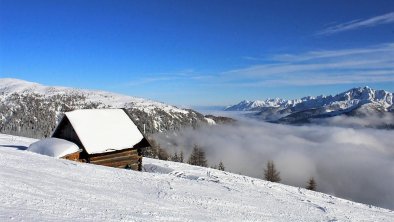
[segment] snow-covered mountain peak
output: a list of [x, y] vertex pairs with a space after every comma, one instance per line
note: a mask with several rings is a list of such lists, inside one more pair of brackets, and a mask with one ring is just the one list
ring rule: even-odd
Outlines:
[[[322, 95], [315, 97], [311, 96], [307, 96], [300, 99], [288, 100], [278, 99], [272, 100], [272, 99], [243, 102], [226, 108], [226, 111], [260, 111], [255, 115], [269, 121], [289, 122], [293, 122], [297, 123], [302, 122], [308, 122], [308, 119], [313, 118], [330, 117], [349, 113], [358, 109], [367, 104], [370, 104], [368, 113], [371, 114], [371, 109], [375, 109], [375, 113], [389, 112], [393, 112], [394, 108], [394, 98], [393, 94], [384, 90], [376, 90], [366, 86], [351, 89], [333, 96], [331, 95], [326, 96]], [[364, 108], [359, 111], [365, 110]]]
[[315, 97], [311, 96], [307, 96], [303, 97], [299, 100], [304, 101], [315, 99]]
[[23, 94], [36, 94], [41, 95], [45, 97], [59, 95], [71, 95], [80, 96], [84, 97], [86, 101], [102, 103], [104, 106], [108, 106], [116, 108], [139, 107], [145, 111], [149, 112], [156, 108], [162, 109], [168, 112], [174, 112], [186, 114], [189, 112], [186, 110], [182, 109], [162, 103], [154, 101], [148, 99], [144, 99], [105, 91], [95, 90], [80, 89], [67, 87], [53, 86], [45, 86], [37, 83], [25, 81], [19, 79], [5, 78], [0, 80], [0, 94], [3, 94], [3, 97], [14, 93]]
[[103, 97], [111, 97], [112, 100], [116, 97], [121, 97], [129, 99], [140, 99], [130, 96], [126, 96], [114, 93], [97, 90], [92, 90], [73, 88], [69, 87], [57, 86], [46, 86], [38, 83], [17, 79], [9, 78], [0, 79], [0, 93], [10, 94], [15, 93], [23, 94], [27, 94], [31, 93], [38, 94], [45, 96], [51, 96], [61, 94], [76, 94], [95, 95]]
[[230, 111], [235, 110], [242, 111], [255, 110], [259, 108], [270, 107], [283, 107], [281, 108], [292, 107], [300, 103], [308, 104], [308, 107], [316, 107], [328, 105], [341, 102], [349, 102], [353, 104], [357, 104], [360, 102], [364, 104], [372, 102], [379, 103], [385, 107], [389, 107], [393, 105], [394, 101], [393, 94], [389, 92], [382, 90], [375, 90], [367, 86], [350, 89], [351, 90], [332, 96], [331, 95], [327, 96], [321, 95], [316, 97], [312, 96], [307, 96], [300, 99], [288, 100], [277, 98], [273, 99], [259, 100], [253, 101], [245, 100], [235, 105], [227, 107], [226, 110]]
[[19, 93], [24, 92], [30, 89], [36, 89], [41, 87], [41, 85], [37, 83], [30, 82], [18, 79], [10, 78], [3, 78], [1, 79], [0, 80], [0, 93], [15, 93], [15, 92]]
[[339, 94], [334, 97], [338, 100], [343, 100], [347, 101], [356, 100], [362, 102], [363, 104], [368, 103], [378, 103], [382, 105], [386, 108], [392, 106], [394, 102], [393, 93], [388, 92], [384, 90], [375, 90], [367, 86], [363, 87], [360, 87], [351, 89], [345, 92]]
[[[72, 88], [68, 87], [48, 86], [22, 80], [9, 78], [2, 78], [0, 81], [0, 125], [4, 132], [40, 138], [48, 136], [64, 112], [70, 111], [76, 109], [109, 108], [125, 108], [135, 120], [137, 125], [142, 128], [151, 133], [161, 131], [177, 129], [184, 126], [195, 126], [201, 123], [208, 123], [202, 114], [188, 109], [183, 109], [156, 101], [103, 91]], [[37, 119], [43, 119], [42, 115], [46, 115], [46, 121], [37, 122]], [[38, 127], [37, 128], [32, 135], [31, 127]], [[20, 126], [21, 121], [24, 125]]]
[[286, 100], [279, 98], [267, 98], [269, 99], [262, 100], [258, 100], [252, 101], [248, 100], [244, 100], [237, 104], [232, 106], [228, 106], [225, 110], [232, 111], [252, 111], [265, 107], [273, 107], [288, 106], [296, 104], [298, 102], [295, 100]]

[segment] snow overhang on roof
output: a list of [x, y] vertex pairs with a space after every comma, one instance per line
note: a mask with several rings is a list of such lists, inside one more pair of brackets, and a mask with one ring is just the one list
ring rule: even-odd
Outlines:
[[77, 110], [64, 113], [69, 120], [85, 149], [87, 153], [91, 154], [108, 152], [125, 149], [133, 147], [141, 141], [144, 137], [123, 109], [86, 109], [84, 110]]
[[69, 154], [74, 153], [79, 151], [79, 147], [75, 144], [69, 141], [63, 139], [55, 138], [45, 138], [47, 139], [40, 140], [31, 144], [27, 150], [33, 152], [53, 157], [58, 158], [65, 156]]

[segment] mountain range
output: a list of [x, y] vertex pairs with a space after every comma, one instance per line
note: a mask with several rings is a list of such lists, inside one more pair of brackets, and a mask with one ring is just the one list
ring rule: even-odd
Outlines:
[[307, 123], [314, 119], [331, 117], [343, 115], [349, 116], [366, 117], [373, 115], [394, 115], [394, 98], [393, 93], [382, 90], [376, 90], [366, 86], [364, 87], [354, 88], [336, 95], [320, 96], [315, 97], [311, 96], [300, 98], [302, 99], [287, 100], [278, 98], [252, 101], [245, 100], [235, 105], [229, 106], [224, 109], [227, 111], [254, 111], [250, 116], [260, 118], [266, 121], [284, 123]]
[[58, 122], [61, 118], [64, 112], [70, 111], [76, 109], [103, 108], [125, 108], [133, 119], [137, 126], [143, 131], [148, 134], [170, 130], [175, 130], [185, 126], [195, 127], [202, 124], [215, 124], [215, 117], [207, 118], [203, 115], [191, 109], [184, 109], [151, 100], [122, 95], [109, 92], [93, 90], [80, 89], [64, 87], [57, 87], [45, 86], [40, 84], [17, 79], [5, 78], [0, 80], [0, 132], [5, 133], [35, 138], [41, 138], [49, 136]]

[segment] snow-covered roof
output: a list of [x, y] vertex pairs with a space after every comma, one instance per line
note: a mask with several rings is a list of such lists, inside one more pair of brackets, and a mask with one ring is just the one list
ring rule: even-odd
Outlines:
[[63, 139], [55, 138], [48, 138], [32, 143], [27, 150], [33, 152], [53, 157], [58, 158], [65, 156], [72, 153], [78, 152], [79, 148], [77, 145], [69, 141]]
[[125, 112], [123, 109], [86, 109], [84, 110], [77, 110], [65, 113], [66, 118], [67, 117], [74, 129], [84, 147], [87, 153], [91, 154], [109, 152], [133, 147], [143, 139], [144, 137], [133, 122]]

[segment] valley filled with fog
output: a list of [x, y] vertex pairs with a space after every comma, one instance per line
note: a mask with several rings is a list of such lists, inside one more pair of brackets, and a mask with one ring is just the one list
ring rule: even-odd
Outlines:
[[[369, 123], [383, 120], [378, 118], [362, 119], [342, 117], [331, 118], [317, 121], [312, 124], [300, 126], [274, 124], [241, 117], [238, 113], [229, 112], [225, 114], [237, 119], [236, 124], [222, 125], [214, 125], [194, 129], [188, 128], [174, 133], [160, 134], [155, 135], [156, 141], [170, 153], [184, 151], [185, 157], [189, 156], [194, 145], [198, 145], [205, 150], [209, 166], [217, 165], [222, 160], [228, 172], [229, 171], [258, 178], [262, 178], [267, 161], [273, 160], [281, 176], [281, 183], [301, 187], [305, 187], [309, 178], [314, 177], [317, 183], [317, 190], [326, 193], [364, 203], [394, 209], [394, 145], [394, 130], [364, 128], [365, 120]], [[390, 118], [382, 121], [394, 121]]]

